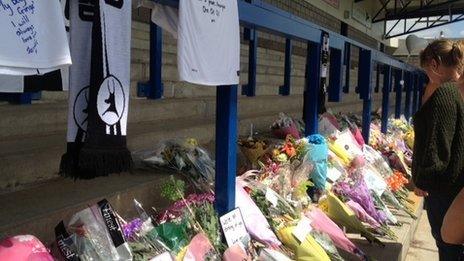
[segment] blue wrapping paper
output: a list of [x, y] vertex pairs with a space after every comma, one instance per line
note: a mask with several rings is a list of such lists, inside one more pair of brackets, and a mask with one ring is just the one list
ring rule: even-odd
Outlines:
[[310, 176], [316, 188], [320, 189], [324, 189], [326, 183], [327, 173], [328, 145], [326, 139], [322, 136], [318, 134], [315, 134], [308, 137], [309, 144], [308, 145], [307, 157], [309, 161], [313, 164], [313, 170]]

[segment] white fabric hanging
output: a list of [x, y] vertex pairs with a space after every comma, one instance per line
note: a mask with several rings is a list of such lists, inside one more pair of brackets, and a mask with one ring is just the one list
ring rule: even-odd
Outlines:
[[5, 0], [0, 2], [0, 34], [3, 38], [0, 42], [0, 74], [21, 75], [26, 75], [41, 74], [52, 71], [71, 64], [71, 60], [61, 5], [59, 1], [53, 0], [30, 1], [24, 0]]
[[239, 83], [240, 61], [240, 34], [238, 10], [237, 0], [225, 0], [203, 1], [179, 0], [178, 51], [178, 64], [180, 80], [186, 81], [197, 84], [210, 85], [214, 86], [219, 85], [231, 85]]
[[179, 18], [178, 13], [178, 9], [164, 5], [154, 3], [154, 8], [152, 8], [151, 15], [151, 21], [162, 28], [164, 30], [168, 32], [176, 39], [177, 39], [178, 29]]

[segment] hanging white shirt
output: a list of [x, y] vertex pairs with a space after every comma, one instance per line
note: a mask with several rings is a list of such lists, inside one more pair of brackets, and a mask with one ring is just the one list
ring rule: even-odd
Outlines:
[[237, 0], [179, 0], [178, 50], [178, 65], [180, 80], [203, 85], [233, 85], [239, 83], [240, 60], [240, 34], [238, 10]]
[[177, 40], [179, 18], [178, 13], [178, 9], [168, 6], [160, 4], [153, 3], [154, 6], [151, 11], [151, 21], [162, 28], [164, 30], [168, 32]]
[[48, 72], [64, 66], [70, 66], [71, 60], [68, 41], [66, 35], [63, 15], [60, 2], [56, 0], [4, 0], [0, 2], [0, 34], [2, 38], [0, 42], [0, 74], [21, 75], [28, 75]]

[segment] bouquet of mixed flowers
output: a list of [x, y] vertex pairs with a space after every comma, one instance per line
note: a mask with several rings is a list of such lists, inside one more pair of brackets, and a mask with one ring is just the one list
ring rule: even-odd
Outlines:
[[286, 138], [287, 136], [291, 136], [296, 139], [300, 139], [300, 135], [298, 126], [298, 122], [297, 122], [289, 116], [284, 113], [279, 113], [279, 117], [271, 126], [271, 130], [272, 132], [277, 138], [282, 139]]
[[238, 143], [240, 150], [245, 156], [252, 165], [252, 167], [253, 167], [257, 166], [262, 157], [268, 152], [268, 144], [263, 140], [256, 139], [251, 137], [247, 137], [249, 138], [244, 138], [239, 140]]
[[181, 172], [189, 173], [194, 180], [202, 179], [202, 181], [210, 184], [214, 181], [215, 169], [215, 163], [211, 158], [208, 152], [199, 146], [197, 140], [190, 138], [185, 140], [168, 140], [160, 143], [155, 149], [139, 151], [135, 152], [133, 157], [138, 167], [145, 168], [160, 168], [158, 167], [169, 168]]

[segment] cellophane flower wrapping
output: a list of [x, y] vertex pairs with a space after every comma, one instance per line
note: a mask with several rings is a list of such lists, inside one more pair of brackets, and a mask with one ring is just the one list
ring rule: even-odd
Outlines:
[[318, 127], [319, 129], [319, 133], [324, 136], [326, 137], [330, 137], [336, 135], [339, 131], [339, 130], [331, 121], [326, 115], [323, 115], [319, 121]]
[[223, 260], [226, 261], [238, 261], [236, 260], [245, 261], [251, 261], [251, 260], [247, 254], [243, 249], [242, 247], [237, 244], [236, 244], [226, 249], [223, 255]]
[[187, 248], [186, 252], [184, 256], [183, 261], [187, 261], [208, 260], [216, 260], [218, 259], [213, 259], [216, 257], [214, 248], [210, 242], [207, 236], [203, 233], [198, 233], [198, 234], [194, 236], [188, 245]]
[[358, 249], [358, 247], [348, 239], [342, 229], [335, 224], [321, 209], [317, 208], [313, 208], [304, 214], [312, 220], [311, 226], [312, 226], [314, 230], [321, 232], [326, 233], [337, 247], [355, 255], [359, 255], [362, 251]]
[[319, 208], [326, 213], [328, 217], [340, 226], [345, 228], [349, 231], [356, 233], [358, 233], [370, 241], [378, 244], [383, 245], [362, 223], [356, 216], [356, 214], [332, 192], [328, 191], [326, 195], [323, 197], [319, 203]]
[[300, 242], [293, 234], [293, 232], [296, 227], [294, 226], [286, 226], [282, 228], [277, 232], [279, 238], [284, 245], [293, 250], [296, 255], [296, 259], [300, 261], [330, 261], [330, 258], [324, 250], [309, 233], [303, 242]]
[[342, 261], [344, 260], [340, 255], [336, 247], [331, 239], [327, 234], [313, 230], [312, 230], [310, 234], [315, 240], [324, 250], [330, 258], [331, 261]]
[[352, 200], [348, 200], [348, 201], [344, 203], [355, 213], [359, 220], [366, 223], [370, 225], [374, 228], [380, 228], [381, 226], [381, 224], [379, 223], [366, 212], [362, 206]]
[[386, 224], [387, 218], [383, 212], [376, 209], [372, 196], [364, 180], [361, 175], [355, 179], [352, 185], [346, 181], [341, 181], [335, 184], [334, 189], [335, 193], [341, 196], [346, 197], [356, 202], [362, 206], [370, 216], [374, 218], [378, 222], [381, 224]]
[[203, 193], [199, 194], [191, 194], [184, 199], [177, 201], [165, 210], [160, 213], [156, 218], [156, 222], [159, 223], [167, 222], [180, 217], [184, 214], [187, 206], [191, 206], [193, 207], [197, 205], [202, 205], [207, 203], [212, 204], [214, 201], [214, 195], [211, 193]]
[[187, 224], [184, 220], [180, 222], [166, 222], [158, 226], [147, 235], [150, 237], [159, 237], [166, 245], [170, 249], [175, 253], [179, 252], [189, 243], [187, 231]]
[[[122, 229], [111, 206], [105, 199], [73, 215], [68, 226], [69, 230], [73, 235], [75, 249], [81, 260], [108, 260], [127, 261], [132, 260], [132, 253], [129, 246], [124, 237]], [[121, 244], [115, 245], [115, 241]], [[110, 228], [112, 233], [110, 234]]]
[[253, 138], [248, 138], [244, 139], [240, 139], [238, 143], [239, 145], [240, 150], [247, 159], [252, 165], [252, 167], [256, 167], [261, 159], [266, 153], [268, 148], [266, 142], [262, 140], [258, 140]]
[[365, 144], [365, 142], [361, 132], [359, 128], [355, 126], [356, 127], [351, 128], [351, 131], [356, 141], [360, 147], [364, 146]]
[[348, 154], [354, 157], [358, 156], [363, 155], [362, 148], [357, 142], [354, 137], [350, 130], [346, 129], [338, 134], [336, 137], [335, 143], [346, 150]]
[[32, 235], [16, 235], [18, 236], [8, 237], [0, 240], [0, 260], [10, 261], [51, 261], [55, 260], [41, 241]]
[[271, 129], [273, 135], [280, 139], [284, 139], [289, 135], [296, 139], [300, 139], [300, 132], [299, 134], [297, 123], [289, 116], [284, 113], [279, 113], [279, 119], [272, 124]]
[[237, 178], [236, 186], [236, 190], [235, 199], [236, 207], [240, 208], [246, 228], [251, 237], [259, 242], [260, 242], [268, 247], [277, 247], [281, 245], [281, 242], [277, 238], [277, 237], [271, 229], [269, 224], [263, 214], [248, 194], [243, 188], [243, 183]]
[[[276, 250], [268, 248], [265, 248], [261, 250], [258, 260], [263, 261], [293, 261], [289, 257], [282, 253]], [[232, 259], [227, 261], [234, 261], [238, 260], [239, 259], [235, 259], [233, 260]]]
[[137, 151], [133, 153], [133, 158], [137, 167], [142, 168], [169, 168], [177, 171], [191, 174], [193, 178], [200, 179], [200, 178], [208, 183], [214, 182], [215, 170], [215, 163], [206, 150], [200, 147], [195, 139], [187, 139], [183, 140], [177, 139], [172, 140], [167, 140], [160, 143], [152, 149]]
[[328, 147], [326, 140], [323, 136], [316, 134], [308, 137], [308, 148], [307, 152], [308, 158], [312, 165], [313, 165], [313, 169], [310, 176], [316, 188], [320, 189], [324, 189], [325, 187], [327, 176]]

